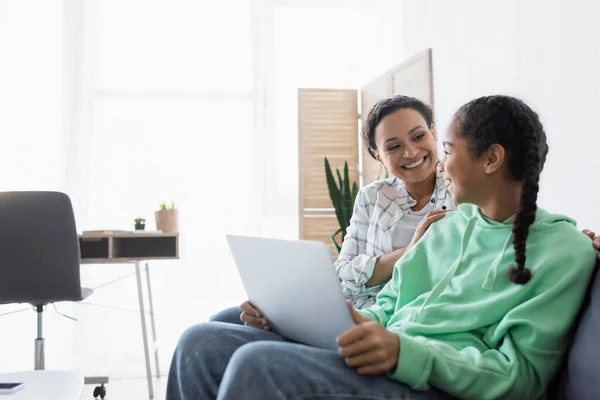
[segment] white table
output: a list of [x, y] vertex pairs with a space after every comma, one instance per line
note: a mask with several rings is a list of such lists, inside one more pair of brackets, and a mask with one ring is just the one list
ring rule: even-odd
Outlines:
[[0, 395], [0, 399], [7, 400], [79, 400], [83, 392], [84, 378], [72, 372], [68, 371], [37, 370], [39, 371], [32, 371], [0, 374], [0, 382], [25, 382], [25, 387], [15, 393], [4, 395]]
[[[148, 390], [150, 398], [154, 398], [154, 391], [152, 379], [152, 369], [150, 357], [150, 353], [154, 354], [156, 378], [160, 377], [158, 350], [150, 277], [149, 260], [168, 260], [179, 259], [179, 233], [149, 233], [122, 232], [120, 233], [107, 233], [80, 235], [81, 264], [122, 264], [133, 263], [135, 267], [144, 352]], [[146, 310], [143, 292], [141, 262], [145, 262], [146, 285], [152, 338], [152, 344], [149, 340], [147, 329]], [[122, 278], [109, 282], [113, 283]], [[93, 382], [86, 379], [86, 383]]]

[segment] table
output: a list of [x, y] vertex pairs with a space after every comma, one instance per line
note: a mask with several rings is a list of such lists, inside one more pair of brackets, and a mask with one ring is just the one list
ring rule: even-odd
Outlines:
[[149, 261], [154, 260], [160, 260], [179, 259], [179, 233], [164, 233], [118, 232], [112, 233], [108, 230], [107, 233], [85, 234], [80, 236], [81, 264], [129, 263], [133, 263], [135, 268], [144, 350], [147, 381], [150, 399], [154, 397], [152, 378], [152, 369], [150, 359], [150, 349], [148, 337], [145, 306], [142, 283], [142, 274], [140, 264], [145, 263], [145, 276], [153, 344], [152, 342], [157, 379], [160, 375], [157, 341], [151, 287]]
[[0, 382], [25, 382], [25, 387], [14, 393], [6, 395], [0, 395], [1, 399], [12, 400], [79, 400], [83, 392], [84, 378], [81, 376], [69, 371], [38, 370], [34, 371], [8, 373], [0, 374]]

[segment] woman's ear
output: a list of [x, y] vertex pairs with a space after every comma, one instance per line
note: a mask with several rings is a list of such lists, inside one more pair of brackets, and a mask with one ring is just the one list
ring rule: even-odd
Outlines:
[[504, 147], [498, 144], [494, 144], [483, 154], [484, 160], [484, 170], [486, 174], [490, 175], [496, 172], [501, 168], [504, 163], [506, 157], [506, 153]]
[[383, 165], [385, 169], [385, 164], [384, 164], [380, 155], [378, 151], [377, 150], [369, 149], [369, 150], [371, 153], [381, 165]]
[[437, 140], [437, 133], [435, 127], [435, 125], [436, 124], [432, 123], [430, 129], [431, 133], [433, 134], [434, 140], [438, 141]]

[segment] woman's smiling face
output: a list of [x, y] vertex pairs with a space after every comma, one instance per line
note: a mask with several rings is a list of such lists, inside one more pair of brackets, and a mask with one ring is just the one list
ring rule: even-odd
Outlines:
[[405, 182], [414, 183], [423, 182], [435, 174], [437, 159], [436, 135], [433, 127], [428, 127], [426, 121], [419, 112], [409, 108], [405, 108], [396, 111], [384, 117], [375, 130], [375, 142], [377, 147], [374, 151], [376, 158], [386, 167], [390, 174]]

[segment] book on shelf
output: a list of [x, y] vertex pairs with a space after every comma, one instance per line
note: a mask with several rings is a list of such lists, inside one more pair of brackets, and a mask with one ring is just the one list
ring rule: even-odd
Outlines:
[[126, 233], [130, 233], [129, 231], [121, 230], [88, 230], [82, 232], [82, 236], [108, 236], [116, 234]]
[[151, 235], [156, 234], [160, 234], [163, 232], [159, 230], [155, 231], [138, 230], [134, 231], [118, 230], [89, 230], [82, 232], [82, 236], [95, 236], [93, 237], [102, 236], [110, 236], [119, 234], [146, 234]]

